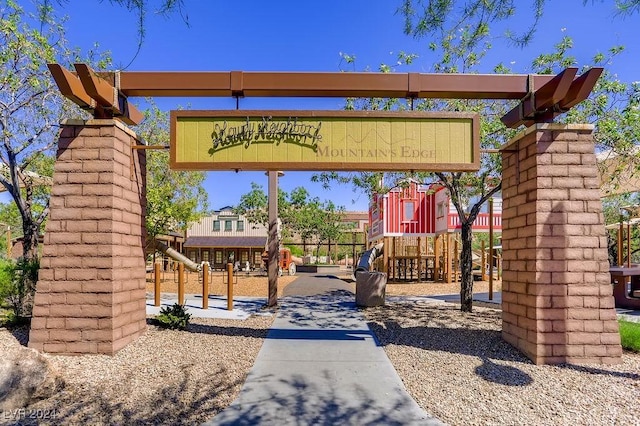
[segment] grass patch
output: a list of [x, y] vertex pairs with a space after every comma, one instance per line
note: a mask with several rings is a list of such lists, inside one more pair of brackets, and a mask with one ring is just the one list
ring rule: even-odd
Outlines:
[[640, 352], [640, 323], [632, 322], [623, 320], [619, 320], [619, 328], [621, 339], [622, 347], [627, 350], [636, 352]]

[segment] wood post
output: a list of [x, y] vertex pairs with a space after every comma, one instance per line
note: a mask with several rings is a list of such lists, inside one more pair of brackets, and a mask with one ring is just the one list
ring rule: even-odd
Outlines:
[[154, 263], [154, 306], [158, 307], [160, 306], [161, 286], [161, 277], [160, 264], [156, 263]]
[[227, 265], [227, 310], [231, 311], [232, 309], [233, 311], [233, 264], [229, 262]]
[[441, 252], [440, 247], [440, 237], [439, 235], [435, 237], [434, 242], [434, 281], [440, 281], [440, 256]]
[[494, 210], [493, 212], [494, 205], [494, 201], [492, 197], [487, 201], [489, 201], [489, 245], [490, 262], [489, 269], [489, 300], [493, 300], [493, 283], [494, 275], [493, 277], [494, 265], [494, 229], [493, 224]]
[[181, 261], [178, 265], [178, 302], [180, 305], [184, 305], [185, 301], [184, 291], [185, 281], [184, 265]]
[[487, 258], [486, 253], [485, 240], [481, 241], [481, 276], [483, 281], [487, 279], [486, 268], [486, 260]]
[[203, 276], [202, 299], [202, 309], [208, 309], [209, 284], [209, 263], [205, 262], [203, 266]]
[[420, 283], [421, 281], [422, 266], [421, 249], [421, 237], [417, 237], [417, 274], [418, 272], [417, 282]]

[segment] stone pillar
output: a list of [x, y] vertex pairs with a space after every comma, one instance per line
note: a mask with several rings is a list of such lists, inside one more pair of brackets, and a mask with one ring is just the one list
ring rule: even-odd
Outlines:
[[50, 202], [50, 216], [46, 226], [42, 258], [34, 304], [29, 346], [41, 351], [65, 354], [113, 354], [146, 331], [145, 262], [146, 155], [144, 151], [130, 149], [138, 142], [135, 134], [117, 120], [69, 120], [63, 123], [59, 141]]
[[503, 176], [503, 271], [502, 298], [503, 338], [538, 364], [575, 363], [620, 363], [622, 352], [609, 274], [606, 236], [602, 211], [599, 174], [597, 169], [591, 125], [536, 124], [513, 139], [502, 148]]

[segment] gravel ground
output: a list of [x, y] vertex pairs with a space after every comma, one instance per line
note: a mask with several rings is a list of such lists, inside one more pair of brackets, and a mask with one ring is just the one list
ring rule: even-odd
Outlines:
[[[473, 314], [462, 314], [456, 304], [404, 301], [365, 310], [365, 316], [411, 395], [425, 410], [451, 425], [588, 425], [601, 424], [640, 425], [637, 404], [640, 399], [640, 354], [625, 353], [621, 366], [536, 366], [500, 338], [500, 311], [476, 303]], [[49, 424], [196, 424], [212, 417], [235, 399], [256, 357], [274, 315], [269, 314], [243, 320], [193, 319], [187, 331], [160, 330], [151, 324], [146, 334], [114, 356], [47, 356], [67, 382], [65, 390], [50, 399], [31, 405], [30, 410], [56, 409], [57, 419]], [[421, 295], [458, 293], [458, 284], [389, 284], [387, 295]], [[233, 293], [239, 295], [266, 297], [266, 277], [249, 277], [239, 278]], [[0, 329], [0, 353], [10, 352], [26, 341], [24, 331]], [[224, 294], [220, 276], [220, 283], [212, 283], [212, 294]], [[185, 292], [199, 293], [201, 285], [194, 280]], [[474, 292], [487, 292], [487, 283], [475, 282]], [[279, 282], [279, 294], [292, 279], [284, 276]], [[169, 292], [174, 284], [167, 281], [165, 290]]]
[[[146, 334], [111, 357], [100, 355], [74, 356], [47, 356], [66, 381], [65, 389], [54, 397], [29, 406], [30, 413], [47, 412], [55, 413], [56, 419], [36, 423], [43, 425], [73, 424], [78, 425], [141, 425], [145, 424], [190, 425], [202, 423], [229, 405], [236, 397], [255, 359], [274, 316], [253, 316], [243, 321], [212, 319], [193, 319], [187, 331], [162, 330], [150, 324]], [[0, 329], [0, 349], [18, 346], [18, 340], [5, 329]], [[0, 415], [0, 424], [13, 423]]]

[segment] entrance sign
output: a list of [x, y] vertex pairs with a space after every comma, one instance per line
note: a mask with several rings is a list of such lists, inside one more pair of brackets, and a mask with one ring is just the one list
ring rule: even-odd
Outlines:
[[405, 170], [428, 171], [474, 171], [479, 169], [479, 118], [477, 114], [463, 113], [352, 111], [181, 111], [171, 111], [171, 139], [170, 146], [171, 168], [178, 170], [262, 170], [315, 171], [325, 170], [346, 171], [388, 171]]

